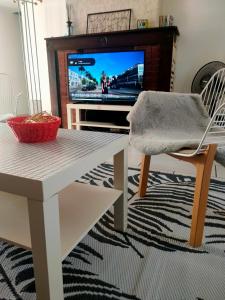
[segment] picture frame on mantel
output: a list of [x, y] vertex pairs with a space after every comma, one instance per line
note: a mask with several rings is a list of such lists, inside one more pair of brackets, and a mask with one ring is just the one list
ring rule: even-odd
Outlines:
[[131, 20], [131, 9], [124, 9], [126, 10], [109, 11], [105, 12], [93, 13], [87, 15], [87, 26], [86, 33], [89, 34], [94, 33], [109, 32], [125, 30], [130, 30]]

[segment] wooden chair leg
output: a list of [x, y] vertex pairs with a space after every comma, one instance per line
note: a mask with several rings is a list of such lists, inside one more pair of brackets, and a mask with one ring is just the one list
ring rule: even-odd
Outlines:
[[151, 157], [150, 155], [143, 155], [141, 166], [141, 171], [139, 185], [139, 195], [140, 197], [144, 197], [146, 193], [147, 185], [149, 170], [150, 163]]
[[203, 236], [205, 220], [206, 210], [207, 206], [208, 194], [211, 176], [212, 167], [217, 146], [215, 145], [210, 145], [204, 154], [198, 155], [197, 156], [194, 164], [197, 170], [195, 188], [194, 199], [192, 213], [192, 220], [191, 227], [190, 238], [189, 242], [192, 247], [197, 247], [201, 246]]

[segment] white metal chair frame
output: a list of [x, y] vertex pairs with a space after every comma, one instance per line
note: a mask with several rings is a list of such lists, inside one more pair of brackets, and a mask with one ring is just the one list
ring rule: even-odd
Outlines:
[[[5, 105], [7, 107], [11, 107], [10, 111], [7, 111], [7, 113], [10, 113], [16, 116], [18, 112], [18, 106], [20, 98], [22, 94], [20, 91], [17, 95], [15, 95], [13, 82], [11, 79], [10, 75], [6, 73], [0, 72], [0, 85], [2, 84], [3, 84], [7, 82], [9, 88], [7, 92], [7, 96], [6, 94], [2, 94], [1, 87], [1, 85], [0, 88], [0, 115], [2, 114], [1, 107], [2, 105], [2, 109], [4, 112], [4, 110], [3, 106]], [[1, 79], [2, 77], [2, 81]]]
[[197, 148], [190, 153], [176, 152], [172, 154], [186, 157], [191, 157], [203, 152], [206, 150], [207, 145], [213, 144], [217, 144], [219, 148], [224, 146], [222, 145], [225, 144], [225, 68], [222, 68], [213, 75], [201, 93], [202, 99], [206, 109], [211, 119], [207, 127]]
[[[170, 156], [193, 164], [196, 168], [196, 178], [194, 198], [193, 204], [191, 229], [189, 241], [190, 245], [194, 247], [197, 247], [201, 245], [203, 236], [206, 211], [207, 205], [209, 185], [210, 183], [212, 167], [217, 148], [217, 147], [223, 147], [225, 143], [225, 67], [216, 72], [211, 78], [201, 93], [202, 99], [210, 118], [211, 118], [198, 146], [194, 149], [186, 151], [180, 151], [169, 154]], [[139, 194], [142, 198], [145, 195], [148, 181], [148, 176], [151, 157], [148, 155], [143, 155], [139, 187]]]

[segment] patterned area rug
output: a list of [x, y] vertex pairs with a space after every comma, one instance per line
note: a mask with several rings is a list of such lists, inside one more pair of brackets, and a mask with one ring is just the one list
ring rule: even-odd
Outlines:
[[[63, 262], [64, 289], [65, 299], [94, 300], [101, 299], [120, 300], [202, 300], [225, 300], [225, 200], [225, 182], [217, 180], [212, 180], [210, 189], [206, 222], [204, 246], [195, 250], [187, 245], [190, 227], [192, 202], [194, 187], [194, 179], [191, 177], [153, 172], [149, 178], [149, 185], [148, 192], [145, 198], [139, 199], [136, 194], [139, 178], [139, 169], [129, 168], [129, 225], [126, 233], [116, 232], [113, 227], [113, 210], [107, 212], [98, 223]], [[23, 299], [36, 299], [33, 273], [31, 252], [5, 243], [0, 242], [0, 299], [14, 300]], [[113, 183], [113, 165], [103, 164], [82, 177], [81, 182], [112, 187]]]

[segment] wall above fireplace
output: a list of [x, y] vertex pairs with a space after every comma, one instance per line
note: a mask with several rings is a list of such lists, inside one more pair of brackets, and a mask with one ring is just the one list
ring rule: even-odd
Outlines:
[[172, 26], [166, 27], [137, 30], [124, 31], [107, 33], [94, 34], [60, 37], [50, 38], [46, 39], [47, 46], [49, 73], [52, 113], [62, 117], [63, 127], [67, 127], [66, 105], [69, 101], [68, 88], [67, 61], [67, 54], [70, 52], [76, 52], [80, 53], [127, 50], [145, 50], [145, 67], [144, 90], [153, 90], [170, 91], [173, 83], [174, 49], [176, 38], [179, 33], [177, 27]]
[[140, 1], [128, 0], [124, 1], [118, 0], [109, 0], [105, 1], [97, 0], [70, 0], [74, 8], [72, 15], [72, 20], [74, 28], [76, 34], [81, 34], [86, 33], [87, 21], [87, 15], [90, 13], [102, 12], [119, 10], [128, 9], [132, 9], [131, 24], [131, 29], [137, 28], [137, 19], [148, 19], [152, 27], [158, 26], [158, 21], [160, 13], [160, 8], [161, 0], [138, 0]]

